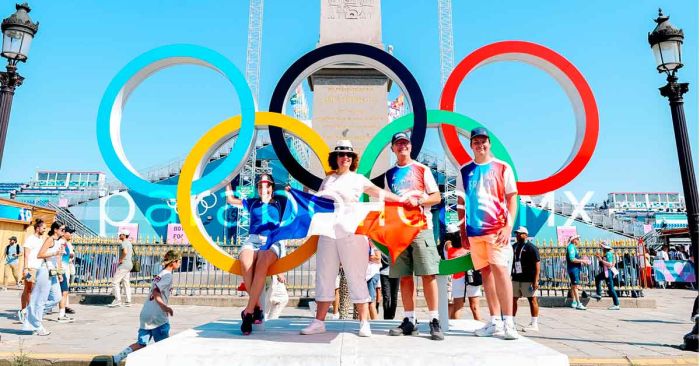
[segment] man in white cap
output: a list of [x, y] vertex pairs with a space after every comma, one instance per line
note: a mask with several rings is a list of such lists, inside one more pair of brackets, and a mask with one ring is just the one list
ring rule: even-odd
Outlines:
[[121, 229], [119, 232], [119, 239], [121, 243], [119, 254], [118, 266], [112, 280], [114, 301], [107, 306], [112, 307], [118, 307], [122, 306], [120, 286], [123, 282], [126, 294], [126, 302], [124, 306], [130, 307], [131, 305], [130, 273], [133, 266], [132, 259], [133, 251], [133, 247], [129, 240], [130, 231], [126, 229]]
[[524, 328], [526, 332], [539, 331], [538, 324], [539, 306], [537, 300], [537, 291], [539, 286], [540, 270], [540, 258], [538, 249], [532, 242], [528, 240], [529, 233], [526, 227], [521, 226], [515, 231], [516, 237], [516, 242], [514, 245], [514, 258], [511, 276], [513, 289], [513, 315], [515, 316], [517, 312], [517, 302], [520, 297], [526, 297], [529, 303], [531, 318], [530, 325]]

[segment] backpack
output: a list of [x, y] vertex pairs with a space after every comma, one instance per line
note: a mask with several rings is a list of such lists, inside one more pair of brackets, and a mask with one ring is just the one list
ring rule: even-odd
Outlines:
[[141, 271], [141, 265], [139, 257], [137, 256], [134, 248], [132, 244], [132, 269], [129, 271], [132, 273], [136, 273]]

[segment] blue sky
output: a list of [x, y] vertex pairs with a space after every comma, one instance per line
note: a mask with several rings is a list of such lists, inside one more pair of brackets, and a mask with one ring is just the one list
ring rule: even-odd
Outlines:
[[[502, 40], [529, 40], [553, 49], [575, 64], [588, 81], [596, 97], [600, 115], [600, 136], [595, 154], [584, 172], [565, 188], [579, 197], [591, 189], [598, 201], [611, 191], [682, 191], [668, 102], [656, 90], [666, 82], [657, 72], [646, 38], [660, 5], [670, 17], [673, 24], [685, 30], [684, 64], [679, 78], [690, 83], [685, 109], [696, 167], [698, 160], [698, 9], [696, 1], [599, 1], [477, 2], [453, 0], [454, 41], [456, 62], [483, 45]], [[187, 1], [109, 2], [32, 0], [32, 18], [41, 22], [28, 62], [18, 67], [26, 81], [16, 92], [0, 176], [0, 181], [26, 181], [38, 169], [108, 170], [99, 154], [95, 136], [95, 119], [101, 95], [114, 75], [133, 58], [150, 49], [171, 43], [190, 43], [209, 47], [229, 57], [243, 71], [245, 62], [248, 1]], [[531, 66], [511, 62], [487, 65], [470, 74], [459, 90], [456, 110], [483, 123], [506, 144], [521, 179], [539, 179], [551, 174], [563, 164], [575, 139], [573, 112], [563, 91], [547, 74]], [[236, 93], [221, 76], [207, 69], [191, 66], [179, 66], [156, 73], [132, 94], [124, 113], [122, 132], [126, 153], [137, 169], [153, 166], [186, 154], [199, 136], [216, 123], [239, 112]], [[394, 53], [414, 74], [422, 88], [430, 108], [438, 108], [440, 85], [437, 2], [386, 0], [382, 4], [383, 42], [394, 46]], [[260, 109], [265, 111], [277, 80], [292, 62], [316, 46], [319, 29], [319, 1], [266, 0], [261, 69]], [[0, 14], [14, 12], [14, 2], [1, 1]], [[429, 140], [428, 150], [441, 150], [434, 134]]]

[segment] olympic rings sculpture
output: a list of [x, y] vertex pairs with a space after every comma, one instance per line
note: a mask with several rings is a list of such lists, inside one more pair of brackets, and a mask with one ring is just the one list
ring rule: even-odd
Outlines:
[[[522, 61], [543, 70], [555, 78], [566, 92], [574, 108], [577, 124], [577, 140], [564, 166], [549, 177], [538, 181], [518, 182], [519, 194], [530, 195], [546, 193], [564, 186], [580, 174], [592, 157], [598, 137], [599, 123], [595, 98], [583, 75], [564, 57], [541, 45], [520, 41], [503, 41], [484, 46], [463, 59], [449, 77], [441, 95], [440, 110], [427, 110], [422, 92], [415, 79], [405, 66], [391, 55], [375, 47], [356, 43], [340, 43], [323, 46], [308, 53], [292, 64], [282, 77], [274, 90], [268, 112], [256, 112], [251, 92], [240, 71], [227, 59], [215, 51], [195, 45], [175, 45], [160, 47], [142, 54], [124, 67], [110, 83], [101, 101], [97, 121], [98, 146], [107, 166], [126, 186], [143, 195], [176, 200], [181, 223], [186, 234], [194, 248], [217, 268], [236, 274], [242, 273], [238, 261], [215, 244], [208, 237], [197, 212], [199, 194], [220, 189], [238, 174], [253, 146], [257, 129], [268, 127], [274, 151], [291, 176], [309, 188], [317, 190], [323, 180], [305, 169], [294, 159], [284, 140], [284, 130], [303, 140], [321, 160], [325, 171], [330, 171], [326, 161], [330, 148], [316, 132], [299, 120], [282, 114], [290, 90], [308, 74], [325, 66], [341, 61], [352, 61], [373, 66], [393, 79], [408, 97], [413, 113], [397, 119], [380, 130], [370, 142], [360, 160], [358, 172], [368, 176], [375, 161], [393, 133], [410, 129], [414, 159], [420, 153], [428, 127], [438, 127], [441, 132], [441, 140], [449, 157], [458, 167], [472, 160], [458, 138], [458, 129], [465, 133], [481, 124], [466, 116], [453, 112], [456, 94], [459, 86], [468, 73], [481, 66], [498, 61]], [[125, 157], [119, 134], [123, 106], [130, 93], [147, 77], [159, 70], [177, 64], [195, 64], [211, 68], [223, 74], [233, 85], [240, 99], [241, 115], [227, 119], [206, 132], [187, 155], [177, 185], [148, 182], [139, 176]], [[315, 253], [318, 237], [310, 237], [296, 250], [276, 262], [267, 274], [286, 272], [301, 264]], [[237, 136], [233, 149], [220, 165], [206, 175], [201, 176], [209, 157], [218, 146], [233, 136]], [[472, 267], [470, 256], [440, 262], [440, 274], [456, 273]], [[493, 154], [512, 165], [512, 160], [502, 143], [492, 134]]]

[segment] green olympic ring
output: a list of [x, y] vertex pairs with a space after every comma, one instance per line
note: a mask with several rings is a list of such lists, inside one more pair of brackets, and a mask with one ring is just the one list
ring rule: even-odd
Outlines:
[[[363, 154], [363, 158], [360, 161], [357, 172], [369, 177], [372, 167], [375, 163], [379, 155], [389, 142], [394, 134], [401, 131], [409, 130], [413, 125], [413, 114], [408, 114], [395, 120], [381, 129], [369, 143]], [[454, 112], [439, 110], [428, 110], [428, 127], [438, 127], [442, 124], [450, 125], [465, 131], [471, 131], [473, 128], [485, 126], [467, 116]], [[467, 271], [473, 268], [473, 264], [470, 255], [460, 257], [448, 260], [441, 260], [439, 267], [439, 275], [449, 275], [461, 272]], [[504, 145], [493, 133], [490, 137], [492, 142], [492, 152], [497, 158], [506, 162], [512, 167], [517, 181], [517, 175], [511, 158]], [[384, 245], [375, 242], [375, 245], [384, 253], [388, 255], [388, 250]]]

